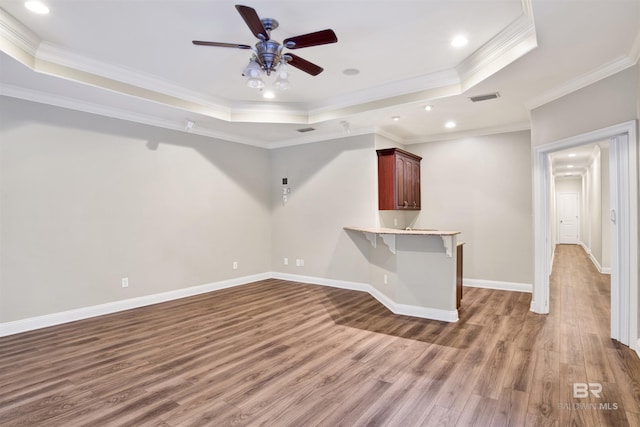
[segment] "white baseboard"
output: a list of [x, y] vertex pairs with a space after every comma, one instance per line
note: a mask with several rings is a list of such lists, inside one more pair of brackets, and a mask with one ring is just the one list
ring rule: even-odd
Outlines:
[[318, 277], [276, 272], [271, 272], [269, 277], [276, 279], [302, 283], [320, 285], [350, 290], [368, 292], [370, 285], [363, 283], [331, 279], [320, 278]]
[[272, 273], [274, 278], [298, 282], [334, 287], [344, 289], [362, 291], [368, 293], [395, 314], [404, 315], [448, 322], [454, 322], [458, 321], [458, 314], [457, 310], [445, 310], [402, 304], [395, 302], [386, 295], [369, 284], [365, 283], [353, 282], [307, 276], [297, 275], [282, 273]]
[[507, 282], [500, 281], [482, 280], [477, 279], [463, 278], [463, 285], [465, 286], [490, 289], [513, 291], [531, 293], [533, 288], [532, 284], [525, 283]]
[[590, 249], [584, 242], [580, 241], [579, 244], [584, 250], [587, 254], [587, 255], [591, 255], [591, 251]]
[[602, 267], [591, 251], [590, 248], [588, 248], [584, 242], [580, 242], [579, 244], [580, 244], [592, 262], [596, 267], [598, 271], [602, 274], [611, 274], [611, 268], [609, 267]]
[[600, 274], [611, 274], [611, 268], [609, 267], [602, 267], [598, 261], [593, 255], [594, 254], [590, 254], [590, 258], [593, 263], [596, 267]]
[[236, 286], [270, 278], [270, 274], [265, 273], [241, 277], [182, 289], [108, 303], [40, 316], [4, 323], [0, 323], [0, 337], [75, 321], [108, 314], [169, 301]]
[[[268, 272], [259, 274], [231, 279], [172, 291], [71, 310], [4, 323], [0, 323], [0, 337], [57, 325], [70, 322], [108, 314], [178, 299], [250, 283], [271, 278], [359, 291], [368, 293], [395, 314], [449, 322], [458, 322], [458, 310], [444, 310], [397, 303], [370, 284], [275, 272]], [[528, 284], [471, 279], [464, 279], [464, 286], [524, 292], [532, 293], [532, 286]]]

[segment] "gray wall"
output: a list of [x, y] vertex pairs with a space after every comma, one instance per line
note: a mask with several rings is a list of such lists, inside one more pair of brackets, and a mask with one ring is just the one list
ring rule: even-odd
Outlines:
[[[95, 305], [269, 271], [271, 240], [270, 218], [269, 153], [265, 150], [39, 104], [2, 97], [0, 104], [0, 323]], [[129, 277], [130, 288], [121, 288], [121, 277]], [[239, 261], [239, 270], [232, 270], [232, 261]]]
[[443, 230], [457, 230], [463, 232], [457, 240], [466, 242], [464, 249], [464, 277], [474, 279], [533, 284], [532, 188], [531, 165], [531, 139], [528, 130], [487, 136], [406, 146], [408, 150], [423, 157], [421, 165], [422, 209], [410, 226], [417, 228], [435, 228]]
[[[346, 226], [375, 226], [377, 207], [377, 160], [373, 135], [363, 135], [309, 144], [271, 150], [272, 229], [273, 233], [272, 259], [273, 271], [284, 273], [364, 283], [368, 281], [367, 243], [362, 236], [342, 230]], [[291, 192], [286, 203], [282, 201], [282, 177], [287, 177]], [[295, 259], [304, 259], [304, 266], [298, 267], [295, 263]], [[285, 256], [289, 261], [288, 266], [283, 263]]]
[[636, 89], [638, 84], [638, 65], [625, 70], [531, 111], [532, 135], [532, 145], [537, 146], [553, 142], [558, 140], [633, 120], [638, 117], [637, 110]]

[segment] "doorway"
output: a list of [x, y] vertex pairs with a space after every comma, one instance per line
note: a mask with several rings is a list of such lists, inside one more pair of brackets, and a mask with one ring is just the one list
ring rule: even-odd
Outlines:
[[531, 310], [538, 313], [549, 313], [549, 276], [551, 268], [552, 245], [550, 217], [550, 208], [551, 202], [550, 183], [553, 178], [548, 155], [556, 151], [574, 147], [605, 139], [609, 141], [610, 153], [609, 165], [611, 177], [610, 199], [611, 246], [611, 337], [639, 351], [638, 338], [638, 183], [636, 120], [557, 141], [534, 148], [534, 218], [535, 274]]

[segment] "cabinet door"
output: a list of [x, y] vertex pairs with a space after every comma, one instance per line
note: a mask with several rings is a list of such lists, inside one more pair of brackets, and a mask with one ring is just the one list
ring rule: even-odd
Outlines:
[[396, 155], [396, 208], [399, 209], [406, 207], [408, 203], [406, 196], [407, 183], [405, 178], [408, 168], [406, 160], [403, 156]]
[[420, 163], [416, 160], [397, 153], [395, 162], [396, 166], [396, 209], [420, 209]]
[[412, 168], [411, 167], [412, 172], [412, 176], [410, 181], [412, 189], [412, 200], [411, 198], [412, 207], [416, 209], [421, 209], [420, 179], [420, 162], [413, 160], [411, 160]]
[[404, 181], [404, 195], [403, 199], [404, 203], [404, 208], [411, 209], [415, 208], [415, 187], [413, 183], [414, 179], [414, 163], [411, 159], [405, 158]]

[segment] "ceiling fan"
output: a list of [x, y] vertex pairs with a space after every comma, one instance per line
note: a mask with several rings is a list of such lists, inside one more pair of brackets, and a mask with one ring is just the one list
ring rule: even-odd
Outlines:
[[[277, 70], [280, 65], [288, 64], [313, 76], [320, 74], [323, 68], [289, 52], [284, 53], [282, 49], [297, 49], [333, 43], [337, 43], [337, 37], [333, 30], [329, 29], [287, 38], [281, 43], [271, 39], [271, 31], [279, 27], [279, 23], [274, 18], [260, 18], [254, 8], [241, 5], [235, 5], [237, 10], [255, 37], [259, 39], [254, 48], [254, 54], [243, 74], [249, 77], [249, 87], [262, 88], [264, 84], [257, 74], [260, 70], [268, 75]], [[241, 49], [252, 49], [250, 45], [193, 40], [192, 44], [197, 45], [234, 48]]]

